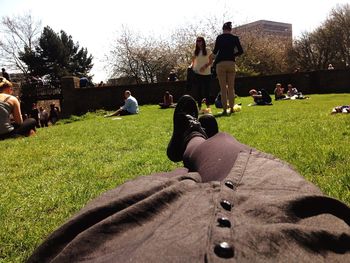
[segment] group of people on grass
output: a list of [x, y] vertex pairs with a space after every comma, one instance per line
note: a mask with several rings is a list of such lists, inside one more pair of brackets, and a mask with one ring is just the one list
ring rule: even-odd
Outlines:
[[[296, 89], [292, 84], [288, 84], [287, 87], [288, 89], [286, 94], [281, 83], [277, 83], [274, 90], [275, 100], [287, 100], [304, 99], [308, 99], [308, 97], [303, 96], [303, 94]], [[257, 90], [252, 88], [249, 92], [250, 96], [254, 99], [254, 103], [249, 105], [249, 106], [258, 105], [272, 105], [272, 101], [271, 97], [268, 92], [264, 89]]]
[[30, 136], [36, 134], [36, 128], [47, 127], [49, 121], [53, 124], [57, 123], [58, 117], [58, 111], [54, 104], [50, 105], [51, 109], [49, 114], [43, 107], [37, 108], [36, 104], [34, 103], [31, 111], [28, 117], [26, 114], [22, 115], [21, 110], [20, 102], [18, 98], [13, 95], [13, 83], [9, 81], [5, 78], [3, 76], [0, 80], [0, 140], [10, 138], [15, 138], [25, 136]]
[[55, 104], [51, 104], [49, 113], [42, 107], [37, 108], [36, 103], [33, 103], [32, 108], [29, 114], [22, 114], [21, 103], [19, 97], [13, 95], [13, 84], [10, 79], [10, 77], [5, 68], [2, 68], [2, 77], [0, 77], [0, 140], [25, 136], [30, 136], [36, 134], [36, 128], [47, 127], [49, 122], [55, 124], [58, 119], [58, 109]]
[[26, 113], [24, 118], [29, 117], [35, 119], [37, 123], [36, 127], [38, 128], [43, 127], [48, 127], [50, 122], [52, 126], [53, 125], [58, 121], [59, 117], [59, 108], [53, 103], [50, 104], [50, 110], [48, 111], [42, 106], [41, 105], [38, 109], [37, 103], [32, 103], [32, 107], [30, 111], [28, 117]]

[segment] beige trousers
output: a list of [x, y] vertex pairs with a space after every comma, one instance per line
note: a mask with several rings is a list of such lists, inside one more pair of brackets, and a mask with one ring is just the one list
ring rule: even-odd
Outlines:
[[234, 104], [235, 94], [234, 84], [235, 78], [235, 62], [233, 61], [222, 61], [217, 64], [216, 67], [217, 76], [218, 78], [221, 91], [221, 99], [224, 111], [225, 110], [227, 109], [227, 101], [228, 103], [230, 108], [233, 108]]

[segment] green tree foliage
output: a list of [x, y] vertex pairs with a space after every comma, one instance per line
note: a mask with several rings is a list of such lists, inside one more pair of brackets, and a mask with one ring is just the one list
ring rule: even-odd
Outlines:
[[90, 77], [89, 73], [93, 65], [92, 62], [93, 56], [88, 54], [88, 50], [85, 48], [80, 48], [78, 43], [74, 43], [72, 37], [62, 30], [59, 34], [54, 32], [50, 27], [45, 27], [39, 39], [39, 43], [34, 50], [27, 48], [25, 50], [20, 56], [21, 59], [28, 67], [30, 74], [34, 76], [37, 75], [41, 76], [45, 75], [49, 75], [51, 79], [59, 79], [64, 76], [68, 75], [81, 76], [86, 76]]
[[350, 5], [347, 4], [342, 6], [338, 6], [331, 11], [329, 16], [323, 24], [311, 33], [304, 33], [300, 39], [296, 40], [293, 46], [293, 49], [290, 54], [290, 57], [298, 67], [303, 70], [314, 70], [327, 69], [329, 62], [339, 69], [349, 67], [350, 63]]

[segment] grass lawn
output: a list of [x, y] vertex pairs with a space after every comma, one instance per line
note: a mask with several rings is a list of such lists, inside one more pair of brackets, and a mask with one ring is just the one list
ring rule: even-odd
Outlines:
[[[42, 241], [45, 237], [81, 208], [90, 200], [106, 190], [113, 188], [127, 180], [139, 176], [180, 167], [181, 163], [173, 163], [167, 159], [165, 151], [172, 132], [172, 119], [173, 109], [160, 110], [157, 105], [145, 105], [138, 116], [126, 116], [121, 119], [103, 118], [103, 111], [61, 121], [59, 125], [47, 128], [39, 129], [36, 136], [28, 138], [0, 141], [2, 152], [0, 174], [0, 262], [23, 262]], [[350, 205], [350, 114], [330, 114], [332, 107], [339, 105], [350, 104], [350, 94], [330, 94], [326, 95], [311, 95], [309, 100], [282, 101], [273, 102], [274, 106], [262, 106], [248, 107], [251, 97], [237, 98], [237, 103], [242, 103], [242, 111], [229, 116], [217, 118], [220, 130], [231, 134], [243, 143], [272, 154], [290, 163], [306, 178], [320, 187], [324, 193], [341, 200]], [[214, 116], [218, 111], [213, 107]]]

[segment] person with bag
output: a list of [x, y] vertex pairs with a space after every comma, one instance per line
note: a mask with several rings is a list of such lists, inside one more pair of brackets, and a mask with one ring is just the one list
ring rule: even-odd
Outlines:
[[210, 90], [211, 74], [211, 70], [210, 65], [211, 67], [213, 61], [211, 52], [207, 49], [205, 39], [202, 37], [197, 37], [196, 42], [195, 50], [194, 52], [194, 56], [192, 60], [192, 68], [194, 72], [196, 86], [198, 87], [198, 99], [197, 101], [199, 110], [201, 110], [202, 102], [205, 101], [207, 108], [210, 108]]
[[240, 43], [239, 38], [231, 33], [232, 29], [232, 22], [226, 22], [223, 26], [223, 33], [219, 35], [216, 39], [215, 46], [213, 52], [215, 56], [216, 71], [220, 86], [222, 99], [223, 111], [223, 115], [227, 115], [227, 104], [229, 104], [230, 112], [233, 113], [234, 102], [235, 96], [234, 84], [235, 76], [235, 58], [243, 53], [243, 49]]
[[272, 105], [271, 101], [272, 101], [271, 97], [265, 89], [261, 89], [260, 91], [254, 90], [256, 89], [251, 89], [249, 92], [249, 93], [254, 100], [254, 104], [253, 104], [249, 106], [258, 105]]

